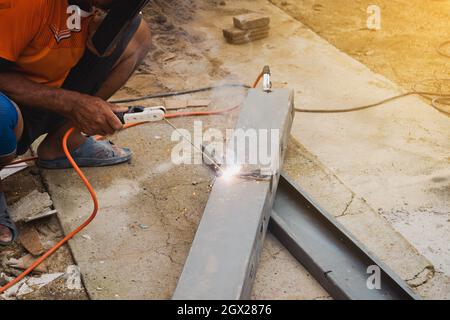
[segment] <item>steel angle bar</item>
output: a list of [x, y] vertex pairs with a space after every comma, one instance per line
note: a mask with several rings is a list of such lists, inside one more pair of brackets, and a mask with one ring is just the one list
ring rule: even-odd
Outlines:
[[[218, 178], [214, 185], [183, 270], [173, 297], [175, 300], [206, 299], [234, 300], [250, 298], [252, 288], [267, 228], [278, 183], [280, 170], [279, 165], [273, 172], [269, 179], [254, 179], [250, 177], [235, 177], [231, 179]], [[279, 134], [278, 140], [279, 150], [279, 163], [283, 163], [284, 155], [294, 115], [293, 91], [283, 89], [266, 92], [256, 90], [250, 90], [242, 108], [235, 129], [277, 130]]]
[[298, 186], [283, 174], [280, 180], [275, 200], [269, 229], [291, 253], [335, 299], [376, 300], [404, 300], [419, 299], [419, 296], [414, 293], [403, 280], [374, 256], [341, 225], [333, 217], [320, 207]]

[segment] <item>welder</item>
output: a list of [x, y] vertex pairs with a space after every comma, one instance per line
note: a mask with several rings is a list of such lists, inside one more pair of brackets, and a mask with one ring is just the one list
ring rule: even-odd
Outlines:
[[[105, 52], [100, 52], [93, 41], [97, 28], [118, 3], [125, 4], [134, 1], [117, 0], [0, 0], [0, 168], [5, 166], [17, 156], [25, 153], [36, 139], [45, 135], [37, 150], [38, 166], [48, 169], [59, 169], [71, 167], [64, 154], [61, 141], [68, 128], [76, 128], [68, 143], [69, 150], [80, 167], [97, 167], [120, 164], [129, 161], [133, 155], [129, 149], [119, 147], [108, 141], [96, 141], [91, 136], [113, 134], [123, 127], [116, 114], [128, 109], [107, 102], [127, 81], [146, 56], [151, 46], [151, 36], [149, 28], [140, 14], [134, 16], [125, 26], [112, 46]], [[4, 193], [0, 183], [0, 245], [8, 245], [14, 242], [18, 234], [17, 229], [10, 217]], [[74, 12], [79, 14], [79, 26], [68, 23]], [[75, 12], [68, 9], [77, 6]]]

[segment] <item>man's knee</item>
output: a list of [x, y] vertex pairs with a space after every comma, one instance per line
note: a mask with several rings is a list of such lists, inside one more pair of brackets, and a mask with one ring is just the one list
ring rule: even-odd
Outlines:
[[133, 69], [137, 68], [142, 62], [147, 55], [152, 45], [152, 41], [150, 29], [145, 21], [142, 18], [140, 24], [127, 46], [126, 49], [118, 61], [117, 60], [116, 66], [120, 65], [126, 61], [128, 66], [131, 61]]
[[152, 38], [150, 29], [147, 23], [142, 19], [140, 25], [133, 38], [131, 43], [132, 47], [134, 47], [136, 51], [135, 51], [138, 55], [138, 60], [141, 61], [145, 58], [148, 53], [149, 52], [152, 45]]
[[14, 103], [7, 97], [0, 92], [0, 165], [8, 160], [15, 155], [17, 145], [16, 128], [18, 124], [19, 120], [19, 114]]

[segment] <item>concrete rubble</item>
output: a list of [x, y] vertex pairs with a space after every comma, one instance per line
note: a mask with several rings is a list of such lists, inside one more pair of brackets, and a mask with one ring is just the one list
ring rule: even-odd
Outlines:
[[34, 226], [24, 226], [21, 231], [19, 235], [19, 241], [24, 248], [30, 253], [35, 256], [42, 254], [45, 250], [41, 242], [38, 232]]
[[[42, 182], [40, 175], [40, 171], [37, 167], [30, 164], [29, 166], [2, 181], [9, 205], [19, 230], [19, 237], [14, 245], [0, 248], [0, 285], [3, 286], [27, 269], [47, 250], [54, 246], [64, 236], [56, 216], [56, 212], [53, 208], [53, 203]], [[88, 298], [83, 287], [79, 290], [70, 289], [60, 275], [70, 273], [66, 268], [74, 264], [71, 254], [67, 246], [63, 246], [49, 258], [42, 263], [24, 280], [9, 290], [6, 294], [0, 295], [0, 300], [18, 300], [67, 299], [84, 300]]]
[[18, 201], [10, 207], [11, 215], [12, 219], [16, 222], [28, 222], [42, 218], [49, 217], [57, 212], [52, 209], [53, 203], [48, 193], [44, 192], [42, 193], [36, 190], [34, 190], [29, 194]]
[[23, 164], [21, 164], [10, 166], [1, 170], [0, 171], [0, 180], [3, 180], [23, 170], [27, 168], [29, 166], [25, 163]]
[[70, 290], [80, 290], [83, 288], [82, 283], [80, 269], [77, 265], [71, 265], [67, 267], [67, 268], [65, 276], [66, 280], [66, 287]]
[[[20, 298], [40, 289], [56, 280], [65, 274], [63, 273], [53, 273], [51, 274], [44, 274], [38, 277], [27, 277], [10, 288], [0, 295], [0, 297], [6, 300], [15, 300], [16, 298]], [[3, 274], [0, 277], [3, 277], [5, 280], [10, 281], [14, 279], [12, 277], [8, 277]]]
[[[8, 260], [6, 264], [10, 267], [21, 270], [25, 270], [31, 266], [36, 260], [37, 258], [30, 254], [28, 254], [18, 259], [16, 259], [12, 258]], [[35, 268], [34, 272], [32, 273], [44, 273], [48, 272], [48, 268], [46, 266], [45, 261], [44, 263]]]

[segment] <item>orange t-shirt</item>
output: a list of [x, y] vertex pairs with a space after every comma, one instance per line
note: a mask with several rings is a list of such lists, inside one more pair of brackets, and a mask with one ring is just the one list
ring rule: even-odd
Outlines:
[[67, 22], [71, 14], [67, 13], [69, 5], [67, 0], [0, 0], [0, 57], [7, 60], [14, 62], [13, 70], [20, 73], [32, 81], [52, 87], [60, 87], [63, 83], [71, 69], [76, 65], [83, 55], [86, 45], [88, 34], [88, 26], [91, 15], [83, 14], [81, 20], [81, 30], [69, 30]]

